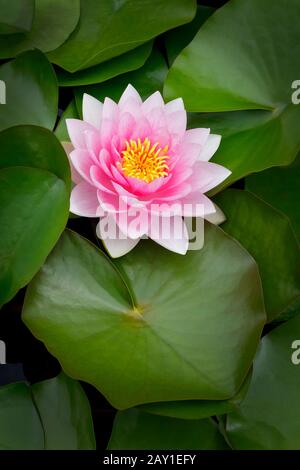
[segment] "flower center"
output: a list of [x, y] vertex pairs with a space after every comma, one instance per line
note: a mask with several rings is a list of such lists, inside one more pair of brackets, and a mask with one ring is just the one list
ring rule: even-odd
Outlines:
[[124, 174], [127, 176], [137, 178], [149, 183], [158, 178], [167, 176], [170, 168], [166, 162], [170, 158], [167, 154], [168, 150], [168, 145], [162, 148], [160, 147], [158, 142], [151, 146], [150, 138], [145, 138], [143, 142], [138, 137], [137, 141], [135, 140], [126, 141], [126, 149], [122, 151], [122, 162], [118, 164], [122, 169]]

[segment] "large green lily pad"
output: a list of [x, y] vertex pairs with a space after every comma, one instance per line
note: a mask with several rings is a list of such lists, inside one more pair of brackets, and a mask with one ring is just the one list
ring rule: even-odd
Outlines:
[[72, 377], [82, 379], [96, 386], [115, 407], [122, 409], [145, 403], [182, 400], [224, 400], [236, 394], [245, 378], [251, 365], [265, 319], [261, 287], [256, 264], [244, 249], [218, 228], [207, 224], [205, 233], [206, 241], [203, 250], [190, 252], [185, 256], [171, 253], [150, 241], [143, 241], [129, 254], [113, 262], [97, 248], [74, 232], [66, 231], [40, 271], [28, 288], [23, 311], [23, 320], [37, 338], [43, 341], [51, 353], [58, 358], [64, 369]]
[[75, 72], [99, 64], [122, 54], [139, 46], [165, 31], [179, 25], [191, 21], [196, 11], [196, 0], [145, 0], [141, 1], [121, 0], [85, 0], [81, 5], [81, 14], [79, 24], [69, 39], [58, 49], [49, 54], [51, 61], [70, 72]]
[[45, 129], [33, 126], [21, 126], [8, 129], [0, 133], [0, 224], [1, 228], [0, 247], [0, 304], [4, 303], [11, 299], [19, 289], [27, 284], [38, 270], [55, 244], [65, 226], [68, 216], [70, 181], [70, 171], [67, 157], [62, 147], [54, 135]]

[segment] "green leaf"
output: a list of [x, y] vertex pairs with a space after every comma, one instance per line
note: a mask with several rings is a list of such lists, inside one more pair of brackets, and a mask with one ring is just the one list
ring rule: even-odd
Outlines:
[[279, 1], [274, 4], [273, 0], [240, 0], [239, 2], [231, 1], [210, 17], [190, 44], [179, 56], [171, 68], [165, 84], [164, 92], [167, 99], [182, 96], [188, 111], [208, 112], [233, 111], [210, 116], [200, 116], [199, 121], [206, 127], [210, 127], [215, 134], [223, 129], [228, 130], [226, 136], [214, 158], [215, 162], [225, 165], [232, 170], [233, 174], [222, 186], [228, 185], [232, 182], [252, 172], [257, 172], [272, 166], [287, 164], [293, 161], [300, 148], [300, 135], [299, 131], [300, 107], [292, 103], [292, 84], [300, 74], [300, 63], [294, 59], [299, 54], [298, 47], [300, 39], [299, 23], [300, 17], [300, 5], [298, 0], [291, 0], [287, 9], [284, 1]]
[[93, 426], [89, 404], [79, 384], [62, 373], [55, 378], [30, 386], [21, 382], [0, 387], [0, 450], [62, 450], [95, 449], [95, 440], [93, 432]]
[[300, 296], [300, 253], [298, 244], [288, 219], [282, 214], [252, 194], [247, 191], [229, 189], [217, 196], [215, 200], [225, 213], [227, 220], [222, 226], [224, 230], [239, 241], [255, 259], [259, 267], [263, 286], [265, 303], [269, 321], [277, 316], [293, 301]]
[[72, 86], [87, 85], [101, 83], [107, 80], [109, 80], [119, 75], [139, 68], [144, 65], [151, 52], [153, 42], [151, 41], [143, 45], [118, 57], [97, 65], [75, 73], [70, 73], [61, 69], [58, 70], [58, 80], [60, 86]]
[[184, 449], [191, 450], [227, 450], [229, 448], [215, 423], [211, 419], [203, 420], [186, 420], [157, 416], [142, 412], [134, 409], [118, 412], [115, 419], [112, 433], [108, 447], [109, 450], [178, 450]]
[[61, 142], [70, 141], [70, 138], [67, 130], [66, 123], [66, 119], [73, 118], [78, 120], [79, 116], [76, 105], [75, 100], [76, 99], [72, 99], [72, 100], [69, 104], [66, 109], [62, 114], [60, 119], [54, 132], [56, 136]]
[[299, 359], [299, 354], [293, 346], [294, 341], [300, 339], [300, 316], [297, 317], [276, 328], [263, 338], [254, 364], [252, 381], [246, 397], [238, 410], [228, 415], [226, 428], [228, 437], [234, 448], [239, 449], [293, 450], [300, 449], [300, 420], [299, 397], [300, 379], [299, 366], [292, 363], [292, 355]]
[[[14, 57], [20, 53], [33, 48], [37, 48], [44, 52], [52, 51], [64, 43], [75, 28], [78, 22], [80, 14], [80, 0], [35, 0], [35, 11], [31, 30], [23, 34], [12, 34], [9, 36], [0, 36], [0, 57], [1, 59]], [[9, 5], [16, 1], [14, 0]]]
[[95, 440], [90, 406], [88, 400], [79, 383], [62, 373], [52, 379], [34, 384], [31, 388], [35, 404], [39, 412], [44, 431], [45, 441], [45, 449], [54, 450], [95, 449]]
[[300, 241], [300, 213], [298, 204], [300, 181], [300, 153], [292, 165], [270, 169], [262, 173], [253, 175], [247, 178], [246, 183], [246, 187], [251, 191], [273, 206], [280, 210], [289, 217], [299, 241]]
[[233, 397], [227, 400], [208, 400], [178, 401], [170, 402], [152, 403], [144, 405], [140, 405], [139, 409], [146, 412], [169, 417], [183, 419], [187, 419], [191, 420], [196, 419], [201, 419], [216, 415], [222, 415], [231, 411], [242, 401], [247, 391], [251, 379], [252, 371], [249, 372], [249, 373], [237, 394]]
[[21, 124], [29, 124], [38, 125], [46, 128], [53, 129], [56, 120], [58, 96], [57, 81], [52, 67], [45, 56], [40, 51], [31, 51], [22, 54], [12, 61], [5, 64], [0, 67], [0, 79], [5, 83], [6, 91], [6, 104], [0, 104], [0, 130]]
[[215, 11], [214, 8], [203, 6], [198, 5], [196, 15], [192, 22], [182, 26], [170, 31], [165, 34], [165, 42], [168, 59], [169, 64], [172, 64], [181, 51], [190, 43], [200, 28], [213, 12]]
[[113, 79], [97, 85], [85, 87], [78, 87], [75, 91], [76, 103], [78, 111], [81, 115], [83, 93], [87, 93], [102, 101], [107, 97], [118, 101], [128, 84], [132, 84], [138, 91], [142, 97], [144, 99], [156, 91], [162, 91], [163, 83], [168, 70], [167, 65], [161, 53], [155, 48], [144, 66], [137, 70], [118, 76]]
[[1, 14], [0, 23], [0, 34], [6, 34], [4, 35], [25, 31], [30, 31], [32, 23], [34, 11], [34, 0], [14, 0], [9, 2], [6, 0], [0, 0], [0, 10]]
[[70, 173], [68, 161], [65, 152], [53, 134], [47, 130], [31, 126], [21, 126], [8, 129], [0, 133], [0, 224], [1, 228], [0, 251], [0, 304], [4, 303], [11, 299], [19, 289], [27, 284], [38, 270], [55, 244], [65, 226], [68, 216], [70, 181]]
[[260, 281], [256, 264], [243, 248], [217, 227], [206, 225], [206, 242], [203, 250], [190, 252], [184, 257], [167, 251], [150, 241], [143, 241], [129, 254], [113, 262], [97, 248], [73, 232], [66, 231], [27, 291], [23, 314], [23, 320], [37, 338], [43, 341], [54, 356], [58, 358], [64, 369], [70, 376], [82, 379], [96, 386], [116, 408], [126, 408], [139, 404], [163, 401], [190, 400], [224, 400], [236, 394], [249, 370], [265, 319]]
[[16, 383], [0, 387], [0, 450], [40, 450], [44, 448], [44, 439], [43, 430], [37, 410], [32, 400], [31, 391], [26, 383]]
[[104, 62], [135, 48], [167, 30], [192, 20], [196, 10], [196, 2], [192, 0], [146, 0], [133, 2], [129, 0], [85, 0], [81, 5], [81, 15], [79, 25], [66, 43], [49, 55], [51, 61], [72, 73]]

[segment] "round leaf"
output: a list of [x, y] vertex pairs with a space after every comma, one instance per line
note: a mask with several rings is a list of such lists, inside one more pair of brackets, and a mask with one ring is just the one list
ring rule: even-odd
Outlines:
[[208, 19], [189, 46], [180, 54], [171, 68], [165, 84], [165, 95], [167, 99], [183, 96], [187, 110], [204, 112], [237, 111], [199, 117], [199, 125], [210, 127], [214, 133], [221, 133], [224, 138], [213, 160], [231, 169], [232, 174], [221, 187], [225, 186], [252, 172], [257, 172], [272, 166], [287, 164], [293, 161], [300, 148], [300, 135], [299, 131], [300, 107], [292, 103], [293, 83], [300, 75], [300, 63], [294, 59], [299, 55], [300, 33], [299, 29], [300, 7], [298, 0], [291, 0], [287, 9], [285, 1], [261, 0], [242, 0], [229, 2]]
[[262, 280], [266, 309], [270, 321], [277, 316], [292, 302], [300, 296], [300, 255], [299, 246], [289, 221], [285, 216], [249, 192], [230, 189], [215, 197], [215, 201], [222, 209], [226, 215], [227, 220], [221, 227], [240, 242], [254, 258], [258, 264]]
[[[52, 51], [64, 43], [76, 26], [80, 15], [80, 0], [35, 0], [35, 8], [34, 17], [31, 29], [27, 33], [21, 34], [15, 34], [8, 36], [0, 36], [0, 58], [9, 58], [14, 57], [20, 53], [33, 48], [37, 48], [44, 52]], [[17, 0], [13, 0], [10, 5], [16, 1]]]
[[236, 394], [250, 368], [265, 318], [260, 281], [256, 265], [253, 260], [238, 244], [216, 227], [207, 225], [205, 246], [202, 250], [190, 252], [184, 257], [170, 252], [149, 241], [141, 242], [131, 253], [113, 263], [97, 248], [73, 232], [66, 231], [43, 267], [28, 289], [24, 306], [23, 319], [34, 335], [45, 343], [47, 347], [58, 359], [69, 375], [82, 379], [96, 386], [114, 406], [121, 409], [144, 403], [179, 400], [224, 400]]
[[33, 0], [14, 0], [13, 2], [9, 2], [6, 0], [0, 0], [0, 10], [1, 14], [0, 25], [0, 34], [5, 34], [5, 35], [24, 31], [28, 31], [31, 29], [35, 5]]
[[28, 283], [43, 263], [56, 242], [65, 226], [68, 217], [70, 178], [70, 174], [66, 154], [55, 137], [49, 131], [36, 127], [25, 126], [21, 127], [11, 128], [0, 133], [0, 145], [1, 149], [0, 162], [0, 224], [1, 228], [0, 251], [0, 304], [4, 303], [11, 299], [19, 289]]
[[96, 84], [109, 80], [119, 75], [139, 68], [144, 65], [145, 62], [150, 55], [153, 43], [151, 41], [143, 45], [116, 58], [110, 60], [102, 64], [97, 65], [75, 73], [70, 73], [61, 69], [58, 70], [58, 80], [60, 86], [74, 86]]
[[131, 50], [167, 30], [192, 20], [196, 9], [196, 4], [194, 0], [140, 0], [132, 2], [131, 0], [100, 0], [85, 0], [81, 5], [81, 13], [79, 25], [68, 40], [58, 49], [49, 55], [52, 62], [71, 72], [81, 70], [98, 64]]
[[236, 411], [228, 415], [226, 429], [229, 440], [235, 449], [286, 450], [300, 449], [300, 422], [299, 399], [300, 377], [299, 370], [300, 366], [293, 363], [292, 356], [298, 352], [293, 346], [294, 341], [298, 339], [298, 349], [299, 351], [300, 328], [300, 315], [278, 327], [262, 339], [260, 347], [254, 364], [252, 381], [245, 399]]
[[118, 101], [128, 84], [132, 84], [138, 91], [142, 97], [144, 99], [156, 91], [162, 91], [163, 83], [168, 70], [167, 65], [161, 53], [155, 48], [154, 48], [149, 58], [146, 62], [143, 67], [134, 71], [126, 73], [100, 84], [86, 87], [78, 87], [75, 92], [77, 108], [81, 114], [83, 92], [87, 93], [95, 97], [101, 101], [108, 97], [116, 101]]
[[6, 104], [0, 104], [0, 130], [13, 126], [21, 124], [29, 124], [38, 125], [46, 128], [53, 129], [57, 115], [58, 91], [56, 78], [52, 67], [45, 56], [37, 50], [24, 53], [19, 56], [14, 60], [4, 64], [0, 68], [0, 80], [5, 83], [6, 93]]
[[300, 153], [292, 165], [270, 169], [264, 172], [250, 176], [246, 179], [246, 187], [251, 191], [273, 206], [280, 210], [289, 217], [299, 241], [300, 241], [300, 212], [298, 206], [298, 202], [300, 182]]

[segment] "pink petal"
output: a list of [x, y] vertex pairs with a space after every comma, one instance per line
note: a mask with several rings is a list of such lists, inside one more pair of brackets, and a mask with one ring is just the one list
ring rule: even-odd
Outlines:
[[120, 199], [120, 197], [116, 194], [111, 194], [106, 191], [104, 191], [98, 188], [97, 195], [99, 203], [105, 212], [114, 213], [125, 213], [128, 211], [128, 207], [126, 203]]
[[220, 144], [221, 140], [221, 136], [219, 135], [214, 134], [210, 134], [199, 156], [199, 160], [204, 161], [209, 161], [213, 155], [214, 155], [218, 148]]
[[187, 120], [187, 115], [185, 110], [181, 110], [183, 111], [177, 111], [166, 115], [167, 125], [169, 133], [173, 135], [184, 136], [185, 132], [186, 132]]
[[80, 175], [73, 166], [71, 161], [70, 158], [70, 154], [74, 149], [74, 147], [71, 142], [61, 142], [61, 144], [63, 147], [66, 153], [69, 160], [71, 172], [71, 176], [72, 182], [76, 183], [76, 184], [82, 181], [82, 177]]
[[191, 183], [194, 189], [205, 193], [211, 189], [217, 186], [227, 178], [231, 173], [231, 171], [224, 167], [215, 163], [198, 161], [194, 166], [194, 174]]
[[133, 239], [140, 239], [149, 229], [149, 221], [148, 212], [143, 209], [138, 209], [131, 208], [125, 212], [112, 213], [113, 217], [115, 217], [116, 222], [122, 233], [127, 237]]
[[71, 193], [70, 204], [70, 211], [75, 214], [86, 217], [97, 217], [99, 214], [99, 202], [97, 196], [97, 192], [95, 188], [86, 182], [84, 180], [74, 187]]
[[111, 99], [107, 97], [106, 97], [103, 104], [102, 114], [102, 118], [116, 121], [118, 119], [119, 115], [119, 109], [117, 104]]
[[66, 124], [67, 128], [71, 141], [75, 148], [79, 148], [84, 149], [86, 148], [85, 133], [85, 131], [88, 131], [95, 132], [95, 128], [88, 123], [84, 121], [82, 121], [78, 119], [66, 119]]
[[135, 88], [130, 84], [129, 84], [123, 93], [118, 103], [121, 108], [128, 99], [134, 99], [137, 103], [141, 105], [142, 104], [142, 100], [139, 94]]
[[133, 115], [128, 112], [121, 114], [118, 126], [118, 132], [119, 136], [123, 139], [128, 140], [130, 139], [134, 130], [135, 124], [136, 126], [136, 121], [133, 116]]
[[[188, 247], [189, 242], [187, 229], [183, 220], [181, 216], [175, 216], [168, 219], [165, 217], [160, 217], [151, 214], [151, 225], [149, 233], [148, 231], [148, 236], [157, 243], [171, 251], [182, 255], [186, 254]], [[165, 227], [165, 230], [162, 229]]]
[[186, 131], [184, 138], [184, 143], [192, 143], [200, 145], [201, 145], [202, 148], [205, 144], [207, 140], [210, 133], [210, 129], [208, 128], [194, 128], [196, 129], [191, 129]]
[[188, 217], [203, 217], [210, 214], [214, 214], [216, 211], [215, 206], [211, 200], [206, 196], [198, 192], [199, 193], [192, 193], [186, 197], [180, 200], [182, 206], [181, 215]]
[[105, 220], [101, 219], [97, 226], [96, 231], [97, 236], [101, 239], [104, 246], [107, 251], [112, 258], [117, 258], [126, 254], [132, 250], [136, 246], [140, 239], [120, 238], [116, 238], [110, 237], [105, 231], [105, 227], [107, 231], [108, 230], [105, 226], [106, 222], [109, 226], [109, 230], [113, 230], [113, 223], [115, 226], [115, 232], [118, 236], [117, 226], [115, 221], [110, 215], [106, 215]]
[[110, 168], [112, 163], [110, 154], [106, 149], [102, 149], [100, 152], [99, 157], [99, 162], [101, 167], [110, 179], [111, 177], [112, 179], [112, 174]]
[[84, 180], [85, 180], [90, 183], [92, 183], [90, 176], [90, 170], [93, 165], [94, 165], [94, 161], [92, 160], [88, 151], [86, 150], [78, 149], [74, 149], [70, 154], [70, 159], [74, 167]]
[[102, 169], [94, 165], [90, 168], [90, 178], [93, 185], [97, 188], [110, 194], [114, 194], [115, 196], [115, 192], [113, 188], [110, 180]]
[[103, 105], [100, 101], [93, 97], [85, 93], [83, 96], [82, 110], [83, 116], [83, 120], [88, 123], [95, 127], [95, 128], [99, 130], [101, 126], [101, 121], [102, 115]]
[[206, 220], [211, 223], [215, 225], [219, 225], [226, 221], [226, 217], [222, 210], [215, 204], [214, 203], [215, 208], [215, 212], [211, 214], [207, 214], [205, 217]]
[[168, 114], [170, 114], [177, 111], [183, 111], [185, 110], [184, 105], [182, 98], [177, 98], [165, 104], [165, 112]]
[[147, 117], [150, 112], [155, 108], [163, 108], [164, 106], [164, 101], [160, 93], [160, 92], [157, 91], [148, 97], [143, 103], [141, 107], [143, 114]]

